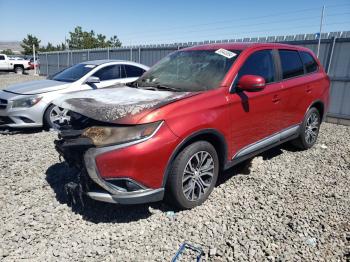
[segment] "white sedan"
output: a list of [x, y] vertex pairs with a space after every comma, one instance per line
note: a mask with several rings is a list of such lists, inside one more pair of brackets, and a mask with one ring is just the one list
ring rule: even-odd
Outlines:
[[44, 127], [49, 128], [53, 127], [57, 124], [69, 123], [70, 119], [69, 112], [53, 105], [51, 101], [67, 93], [77, 91], [102, 88], [120, 84], [124, 84], [132, 82], [138, 79], [143, 73], [149, 69], [147, 66], [133, 62], [117, 60], [97, 60], [95, 61], [89, 61], [77, 64], [64, 70], [45, 80], [27, 82], [10, 86], [0, 92], [0, 127], [3, 126], [15, 128], [38, 127]]

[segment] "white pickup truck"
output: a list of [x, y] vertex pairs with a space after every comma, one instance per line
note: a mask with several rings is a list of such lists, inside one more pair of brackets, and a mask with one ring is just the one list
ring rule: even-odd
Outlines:
[[31, 65], [29, 60], [24, 60], [12, 59], [6, 55], [4, 54], [0, 54], [0, 71], [12, 71], [19, 74], [23, 74], [24, 71], [30, 69]]

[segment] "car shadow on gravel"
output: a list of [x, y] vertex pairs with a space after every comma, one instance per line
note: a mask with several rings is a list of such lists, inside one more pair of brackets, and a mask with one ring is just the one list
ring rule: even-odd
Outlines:
[[0, 135], [8, 135], [25, 134], [32, 134], [41, 132], [44, 130], [41, 128], [31, 128], [21, 129], [7, 128], [1, 127], [0, 130]]
[[270, 149], [256, 156], [246, 160], [236, 165], [225, 171], [224, 172], [223, 174], [219, 176], [216, 187], [224, 183], [233, 177], [239, 175], [249, 175], [251, 171], [252, 165], [254, 158], [258, 157], [262, 157], [264, 161], [272, 159], [282, 154], [283, 154], [283, 150], [291, 152], [295, 152], [299, 150], [293, 146], [289, 143], [285, 143]]
[[[77, 170], [68, 167], [64, 161], [60, 163], [57, 163], [48, 168], [46, 172], [46, 180], [55, 193], [57, 201], [61, 204], [67, 205], [71, 207], [73, 212], [81, 215], [83, 219], [95, 223], [126, 223], [148, 218], [153, 214], [158, 212], [166, 214], [168, 210], [176, 212], [180, 210], [178, 210], [172, 206], [167, 205], [164, 201], [155, 203], [135, 205], [118, 205], [95, 201], [84, 196], [84, 206], [73, 204], [65, 189], [66, 184], [77, 181]], [[252, 164], [254, 158], [251, 158], [227, 170], [221, 175], [220, 175], [216, 186], [218, 186], [235, 176], [240, 175], [250, 175]], [[292, 150], [296, 150], [288, 145], [283, 145], [271, 149], [259, 155], [265, 160], [271, 159], [283, 153], [283, 150], [291, 151]]]
[[55, 192], [56, 198], [59, 203], [67, 205], [71, 207], [73, 212], [81, 215], [83, 219], [95, 223], [127, 223], [129, 222], [147, 218], [153, 214], [159, 212], [164, 213], [168, 211], [178, 211], [162, 202], [146, 204], [132, 205], [121, 205], [105, 203], [92, 200], [87, 197], [84, 197], [84, 207], [79, 204], [73, 204], [66, 192], [65, 185], [71, 182], [76, 182], [77, 171], [68, 167], [65, 162], [61, 163], [57, 163], [48, 168], [46, 172], [46, 179], [48, 183]]

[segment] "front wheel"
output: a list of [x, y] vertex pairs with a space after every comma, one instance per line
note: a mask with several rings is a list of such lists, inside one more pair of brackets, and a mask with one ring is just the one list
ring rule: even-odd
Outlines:
[[304, 120], [300, 128], [300, 134], [298, 138], [292, 141], [293, 145], [300, 149], [305, 150], [310, 148], [316, 143], [318, 135], [321, 122], [320, 114], [318, 110], [316, 108], [312, 107], [313, 108], [310, 108], [306, 115]]
[[20, 66], [16, 66], [14, 69], [14, 72], [17, 74], [23, 74], [24, 72], [24, 68]]
[[168, 192], [167, 192], [170, 202], [182, 209], [188, 209], [202, 204], [206, 200], [213, 189], [216, 183], [219, 171], [219, 162], [217, 153], [214, 147], [209, 143], [205, 141], [199, 141], [189, 145], [180, 152], [172, 164], [167, 185]]
[[55, 129], [60, 126], [70, 124], [70, 120], [71, 120], [68, 109], [64, 109], [59, 107], [55, 105], [50, 105], [46, 111], [44, 115], [44, 124], [47, 129], [53, 128]]

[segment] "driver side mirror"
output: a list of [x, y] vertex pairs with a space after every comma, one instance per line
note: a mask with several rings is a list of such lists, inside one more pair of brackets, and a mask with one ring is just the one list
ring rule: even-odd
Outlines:
[[250, 92], [259, 91], [264, 89], [266, 85], [265, 80], [263, 77], [256, 75], [243, 75], [239, 80], [237, 84], [237, 87], [241, 90]]
[[89, 84], [93, 84], [100, 83], [100, 79], [99, 77], [91, 76], [87, 78], [85, 82], [85, 83]]

